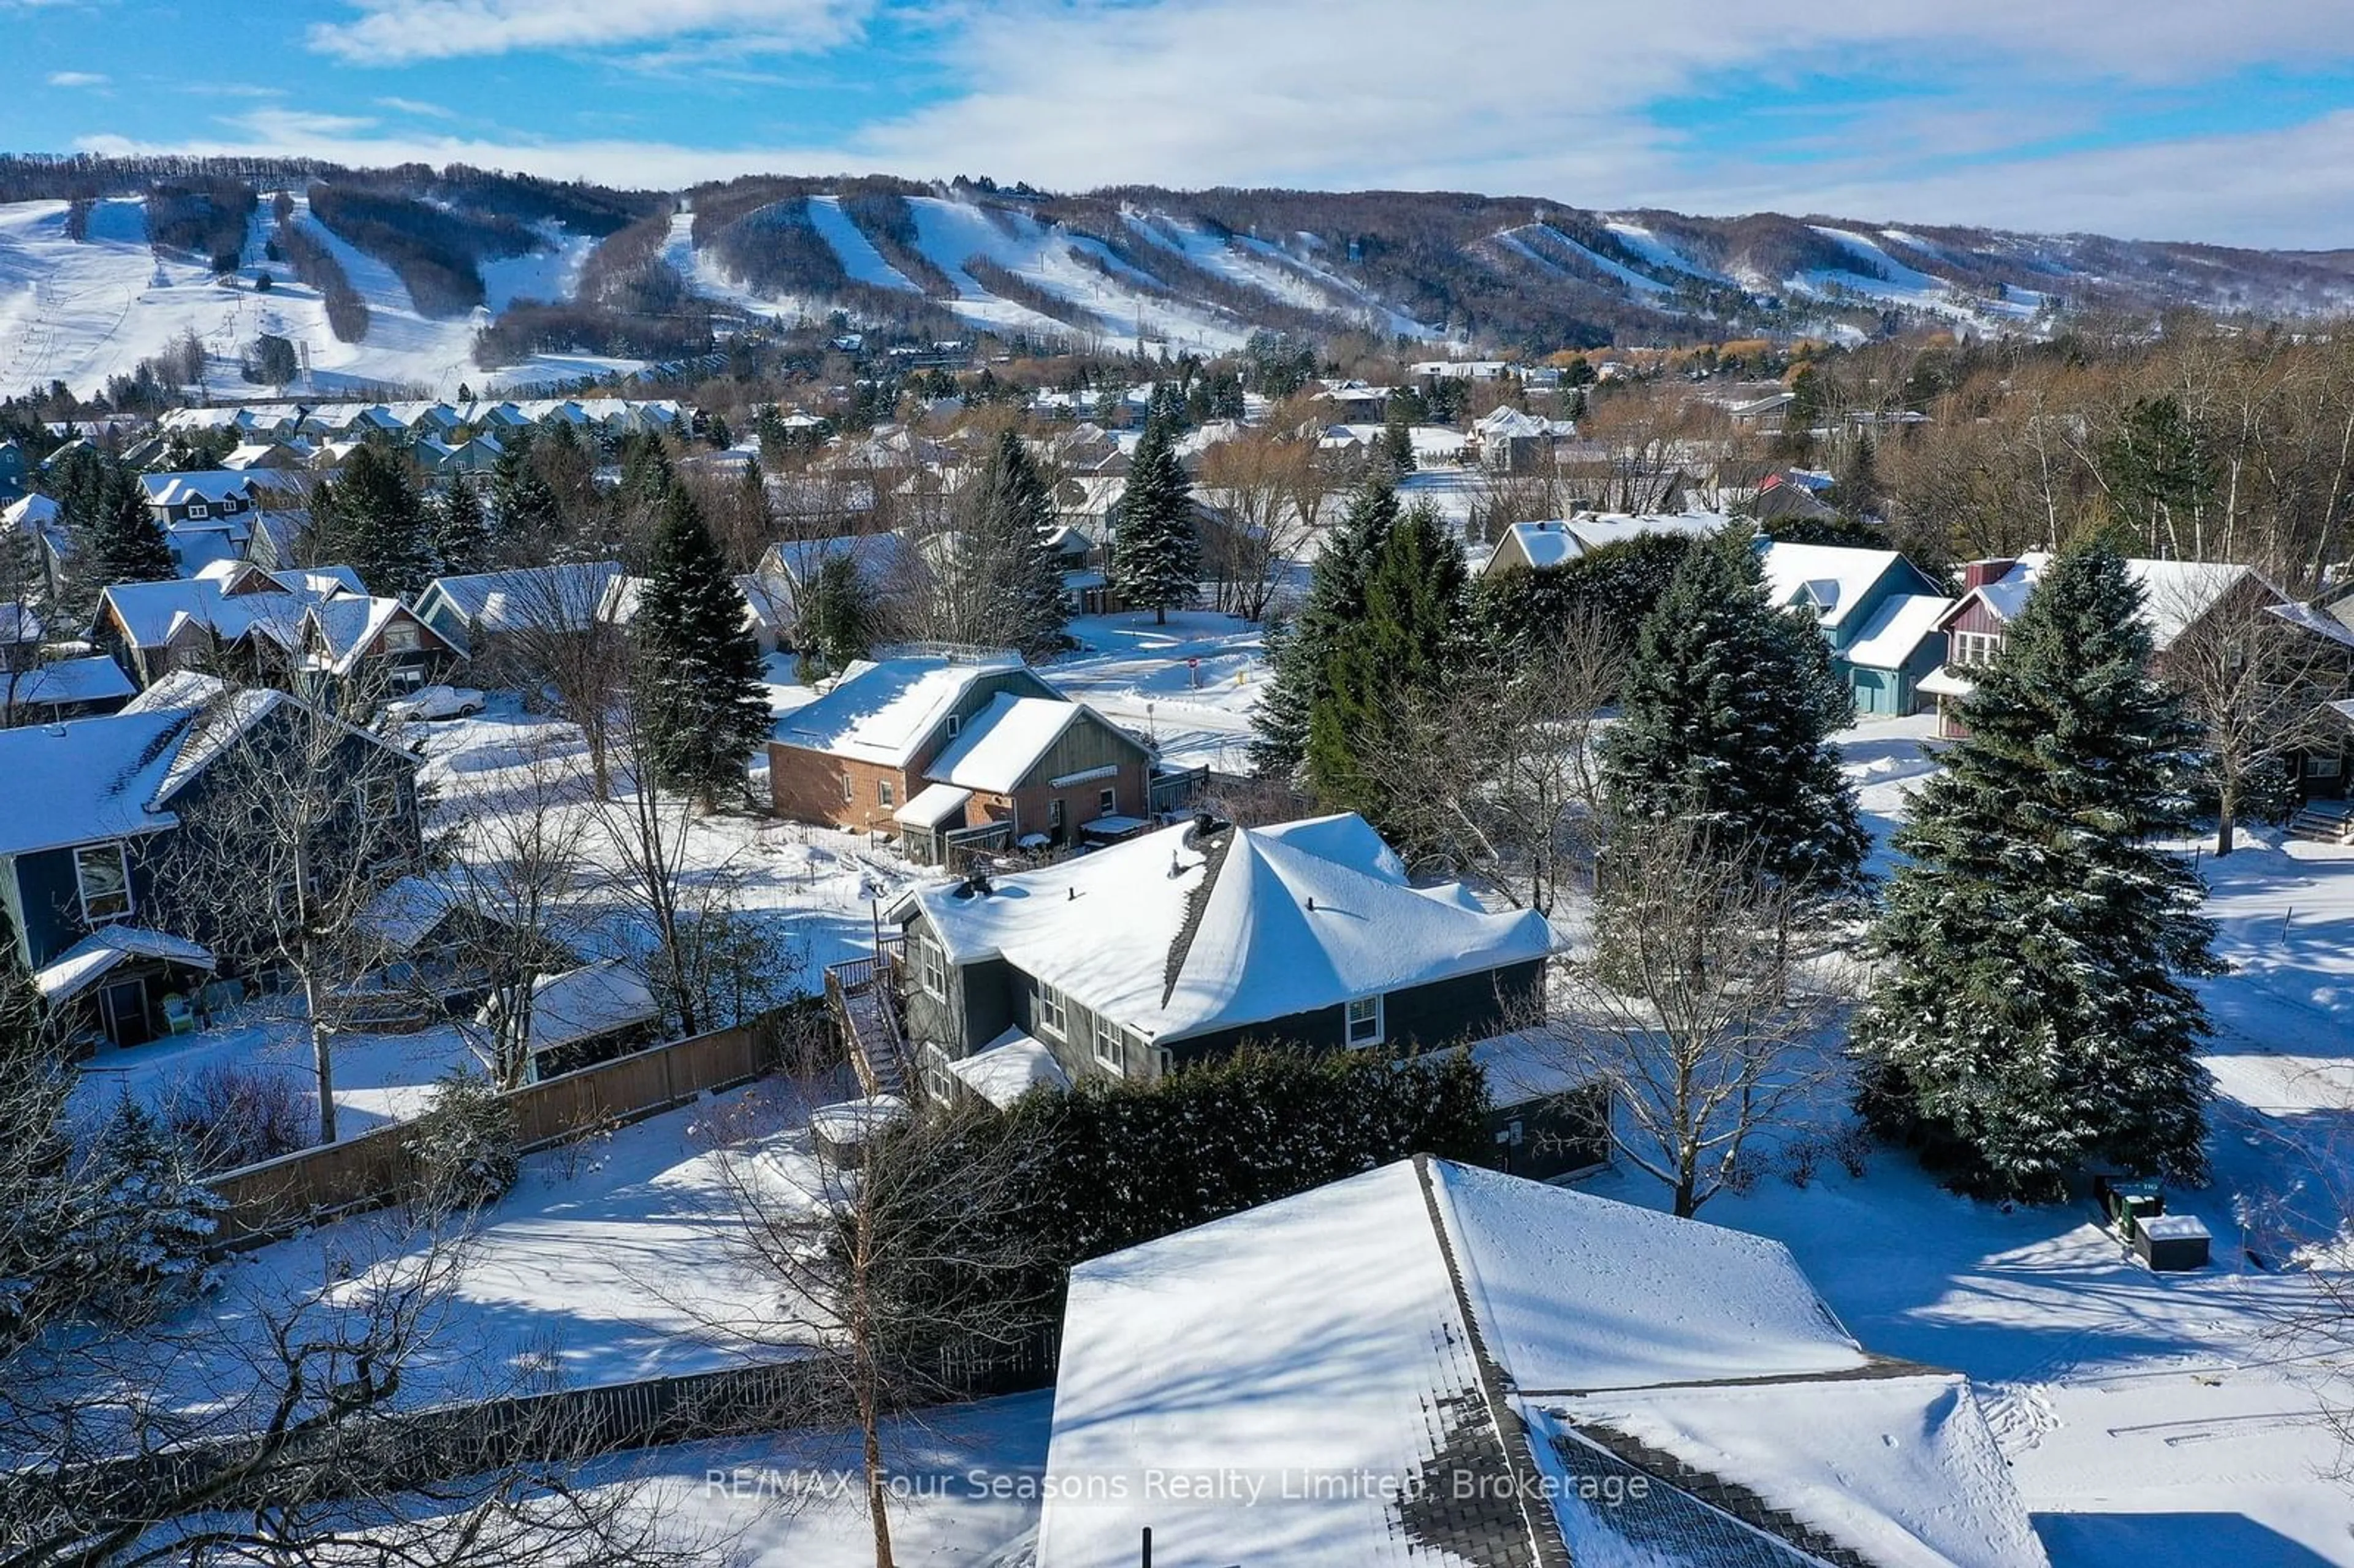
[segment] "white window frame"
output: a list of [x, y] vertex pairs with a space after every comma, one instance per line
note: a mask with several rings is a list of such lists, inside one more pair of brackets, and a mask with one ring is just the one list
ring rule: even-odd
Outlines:
[[1099, 791], [1098, 801], [1098, 817], [1113, 815], [1117, 810], [1117, 787], [1106, 787]]
[[1954, 634], [1954, 662], [1969, 668], [1991, 664], [1999, 656], [2004, 641], [2004, 634], [1999, 632], [1968, 631], [1956, 630]]
[[1058, 796], [1049, 799], [1049, 832], [1058, 835], [1064, 831], [1066, 824], [1066, 806], [1063, 799]]
[[960, 714], [951, 713], [947, 718], [947, 736], [951, 739], [957, 738], [960, 734], [963, 719]]
[[855, 803], [854, 778], [845, 770], [842, 776], [843, 800], [845, 804]]
[[[119, 840], [77, 846], [72, 853], [78, 897], [85, 925], [124, 918], [133, 912], [134, 905], [127, 851], [122, 842]], [[120, 908], [103, 912], [92, 911], [89, 888], [83, 875], [83, 861], [85, 856], [111, 850], [120, 872]]]
[[[1353, 999], [1344, 1004], [1344, 1043], [1352, 1048], [1382, 1044], [1386, 1038], [1385, 999], [1381, 993], [1368, 997]], [[1363, 1035], [1358, 1033], [1361, 1017], [1371, 1024], [1371, 1033]], [[1360, 1011], [1368, 1008], [1370, 1016], [1362, 1015]]]
[[1061, 1042], [1069, 1043], [1068, 1006], [1066, 998], [1059, 990], [1040, 980], [1037, 984], [1034, 1012], [1038, 1031]]
[[2312, 779], [2337, 779], [2342, 776], [2343, 767], [2341, 757], [2334, 755], [2310, 754], [2306, 758], [2305, 777]]
[[208, 505], [202, 502], [191, 502], [186, 505], [186, 515], [188, 520], [208, 520], [210, 514]]
[[877, 778], [877, 800], [880, 807], [889, 808], [896, 805], [893, 781], [887, 778]]
[[1125, 1076], [1128, 1063], [1127, 1044], [1123, 1032], [1106, 1020], [1087, 1013], [1091, 1054], [1097, 1064]]
[[918, 986], [924, 992], [943, 1001], [947, 1000], [947, 974], [944, 950], [938, 942], [928, 937], [918, 935], [914, 938]]
[[387, 652], [399, 653], [413, 652], [421, 649], [421, 638], [417, 626], [401, 620], [387, 627], [384, 634], [385, 647]]

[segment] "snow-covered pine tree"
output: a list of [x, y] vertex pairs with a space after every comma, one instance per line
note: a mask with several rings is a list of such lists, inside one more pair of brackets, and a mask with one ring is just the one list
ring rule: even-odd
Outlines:
[[455, 477], [439, 498], [432, 515], [432, 545], [436, 566], [442, 575], [475, 574], [487, 568], [492, 556], [493, 538], [488, 519], [472, 484], [461, 477]]
[[117, 583], [166, 580], [177, 575], [165, 535], [148, 506], [137, 474], [92, 452], [78, 451], [68, 458], [65, 471], [53, 478], [63, 528], [72, 546], [71, 566], [77, 613], [93, 605], [101, 589]]
[[839, 674], [852, 661], [867, 657], [875, 634], [876, 613], [856, 557], [845, 552], [826, 555], [803, 598], [796, 643], [803, 657], [814, 660], [824, 673]]
[[82, 1283], [91, 1308], [119, 1319], [135, 1320], [211, 1287], [217, 1277], [207, 1256], [215, 1247], [222, 1201], [196, 1173], [184, 1148], [151, 1112], [126, 1093], [99, 1139], [95, 1154], [99, 1180], [69, 1240], [70, 1270]]
[[1797, 891], [1831, 896], [1857, 887], [1869, 842], [1830, 735], [1852, 721], [1852, 699], [1831, 667], [1828, 645], [1813, 624], [1768, 602], [1753, 535], [1729, 529], [1690, 551], [1641, 629], [1624, 687], [1621, 721], [1608, 728], [1601, 746], [1604, 783], [1613, 811], [1628, 819], [1684, 820], [1705, 829], [1723, 853], [1750, 857], [1760, 870]]
[[1366, 574], [1400, 514], [1396, 493], [1386, 473], [1376, 471], [1360, 486], [1315, 560], [1305, 601], [1279, 638], [1270, 638], [1271, 679], [1253, 715], [1252, 766], [1258, 776], [1289, 780], [1305, 762], [1312, 713], [1329, 689], [1329, 672], [1335, 632], [1363, 618]]
[[370, 593], [407, 598], [421, 590], [430, 577], [433, 555], [430, 517], [400, 458], [369, 442], [362, 442], [322, 492], [323, 503], [313, 501], [313, 528], [318, 548], [355, 571]]
[[499, 539], [510, 547], [521, 543], [535, 543], [544, 546], [560, 534], [563, 524], [562, 504], [534, 461], [529, 438], [519, 437], [508, 442], [493, 465], [492, 490], [492, 513]]
[[695, 501], [685, 487], [673, 485], [663, 500], [652, 562], [630, 629], [643, 675], [634, 697], [655, 765], [666, 783], [693, 791], [705, 810], [715, 810], [719, 792], [742, 793], [748, 760], [769, 730], [758, 646], [746, 626], [746, 606]]
[[2208, 1021], [2185, 977], [2215, 972], [2211, 924], [2197, 912], [2203, 889], [2184, 859], [2147, 841], [2182, 821], [2188, 807], [2175, 789], [2182, 753], [2196, 738], [2175, 696], [2147, 673], [2150, 642], [2137, 587], [2113, 549], [2097, 543], [2068, 550], [2051, 564], [1960, 712], [1968, 734], [1914, 797], [1894, 844], [1905, 856], [1872, 941], [1882, 976], [1856, 1019], [1851, 1041], [1866, 1074], [1858, 1104], [1880, 1129], [1917, 1141], [1967, 1189], [2040, 1201], [2060, 1196], [2065, 1175], [2095, 1161], [2142, 1173], [2200, 1180], [2206, 1076], [2194, 1056]]
[[1167, 609], [1191, 605], [1197, 592], [1198, 540], [1189, 482], [1176, 458], [1169, 420], [1157, 418], [1149, 421], [1136, 452], [1117, 512], [1110, 577], [1114, 588], [1130, 607], [1153, 609], [1157, 624], [1165, 624]]
[[1362, 614], [1332, 630], [1324, 692], [1311, 711], [1306, 761], [1306, 778], [1322, 809], [1358, 811], [1396, 840], [1404, 830], [1393, 807], [1392, 771], [1385, 762], [1394, 750], [1395, 715], [1442, 702], [1463, 667], [1469, 626], [1466, 568], [1461, 546], [1429, 506], [1417, 504], [1386, 530], [1366, 567]]
[[1034, 659], [1060, 652], [1067, 645], [1066, 600], [1060, 563], [1047, 542], [1054, 524], [1053, 501], [1021, 438], [1009, 429], [1001, 433], [973, 482], [965, 509], [963, 548], [973, 553], [973, 577], [968, 588], [984, 595], [991, 607], [984, 622], [996, 628], [998, 640]]

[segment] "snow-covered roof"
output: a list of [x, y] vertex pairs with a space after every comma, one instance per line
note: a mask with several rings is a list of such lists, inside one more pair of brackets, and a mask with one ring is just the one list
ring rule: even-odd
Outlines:
[[[374, 642], [396, 618], [408, 613], [398, 599], [342, 596], [311, 607], [308, 620], [316, 630], [331, 673], [339, 675], [349, 674]], [[418, 623], [422, 633], [444, 641], [421, 623]]]
[[1882, 601], [1841, 656], [1850, 664], [1876, 670], [1893, 670], [1903, 667], [1925, 639], [1935, 634], [1937, 625], [1956, 601], [1938, 595], [1892, 595]]
[[1049, 1048], [1018, 1028], [1011, 1028], [973, 1054], [946, 1063], [946, 1070], [994, 1107], [1005, 1109], [1033, 1089], [1044, 1086], [1061, 1094], [1071, 1087], [1069, 1077]]
[[[2162, 652], [2230, 592], [2250, 578], [2260, 583], [2278, 604], [2293, 602], [2243, 564], [2127, 558], [2124, 567], [2143, 592], [2143, 618], [2150, 631], [2153, 652]], [[1999, 619], [2008, 621], [2021, 612], [2035, 586], [2054, 557], [2045, 551], [2024, 554], [1999, 577], [1964, 595], [1962, 604], [1975, 599], [1985, 604]]]
[[143, 475], [140, 478], [145, 500], [152, 505], [173, 507], [196, 502], [216, 504], [232, 498], [249, 499], [255, 476], [249, 471], [229, 470]]
[[[200, 627], [224, 641], [233, 641], [251, 632], [290, 648], [296, 642], [303, 615], [311, 606], [344, 593], [348, 568], [276, 574], [263, 574], [243, 562], [217, 561], [188, 578], [111, 585], [101, 592], [102, 604], [111, 607], [127, 642], [133, 648], [162, 647], [186, 626]], [[226, 591], [239, 587], [249, 591]]]
[[[1280, 1562], [1295, 1568], [1447, 1561], [1488, 1564], [1559, 1560], [1659, 1568], [1812, 1567], [1827, 1545], [1889, 1568], [2036, 1568], [2046, 1562], [1965, 1380], [1878, 1362], [1840, 1325], [1780, 1243], [1427, 1157], [1397, 1163], [1078, 1266], [1071, 1276], [1036, 1561], [1045, 1568], [1126, 1560], [1145, 1525], [1195, 1563]], [[1611, 1421], [1638, 1426], [1692, 1470], [1659, 1475], [1602, 1515], [1642, 1550], [1574, 1547], [1591, 1530], [1575, 1497], [1547, 1499], [1544, 1479], [1587, 1468], [1557, 1450], [1557, 1438], [1626, 1469], [1598, 1446], [1629, 1435]], [[1144, 1485], [1144, 1476], [1263, 1478], [1265, 1490], [1208, 1486], [1186, 1495]], [[1693, 1512], [1757, 1551], [1729, 1555], [1673, 1528]], [[1787, 1516], [1734, 1520], [1733, 1490], [1755, 1492]], [[1358, 1478], [1358, 1485], [1276, 1487], [1281, 1478]], [[1452, 1506], [1418, 1508], [1413, 1490]]]
[[805, 587], [814, 579], [827, 559], [839, 556], [854, 561], [861, 579], [871, 590], [890, 588], [898, 576], [920, 568], [922, 557], [909, 539], [894, 532], [778, 542], [770, 546], [760, 563], [765, 575], [779, 576], [796, 587]]
[[619, 561], [598, 561], [441, 577], [431, 581], [419, 603], [422, 612], [435, 600], [445, 602], [477, 630], [512, 630], [550, 622], [555, 630], [582, 630], [590, 625], [606, 602], [612, 581], [623, 574]]
[[164, 780], [196, 715], [186, 710], [137, 713], [126, 712], [56, 725], [0, 729], [0, 779], [6, 779], [10, 807], [0, 814], [0, 854], [15, 854], [143, 834], [173, 826], [177, 819], [160, 803]]
[[1838, 628], [1865, 601], [1872, 586], [1903, 558], [1899, 552], [1847, 546], [1802, 544], [1769, 540], [1763, 543], [1761, 559], [1769, 597], [1775, 605], [1812, 609], [1825, 629]]
[[1363, 819], [1351, 812], [1264, 828], [1226, 830], [1198, 844], [1190, 827], [1167, 828], [1044, 869], [1000, 877], [986, 895], [936, 885], [911, 894], [956, 964], [1000, 957], [1113, 1022], [1161, 1042], [1319, 1011], [1342, 1002], [1543, 958], [1553, 947], [1548, 923], [1536, 913], [1489, 914], [1458, 884], [1424, 889], [1409, 884], [1403, 862]]
[[959, 736], [939, 754], [927, 772], [928, 779], [964, 789], [1002, 794], [1012, 791], [1075, 722], [1087, 712], [1080, 703], [1001, 694], [966, 721]]
[[71, 705], [131, 697], [136, 690], [117, 663], [107, 655], [98, 654], [41, 665], [16, 678], [12, 694], [5, 675], [0, 675], [0, 697], [21, 708]]
[[662, 1012], [644, 979], [622, 959], [604, 959], [534, 982], [529, 1050], [539, 1052], [657, 1022]]
[[932, 783], [916, 793], [893, 813], [894, 820], [904, 825], [928, 830], [936, 829], [939, 823], [962, 810], [970, 799], [970, 790], [942, 783]]
[[355, 923], [363, 934], [390, 951], [407, 953], [429, 936], [447, 916], [464, 902], [453, 889], [421, 876], [402, 876], [385, 887], [360, 914]]
[[[1530, 567], [1542, 570], [1559, 567], [1595, 549], [1656, 534], [1703, 538], [1723, 530], [1728, 520], [1720, 513], [1667, 515], [1589, 514], [1570, 518], [1540, 520], [1511, 524], [1507, 532]], [[1483, 570], [1494, 570], [1519, 561], [1500, 547], [1490, 556]]]
[[83, 991], [123, 962], [145, 959], [162, 959], [208, 972], [216, 967], [213, 954], [201, 945], [169, 934], [133, 927], [116, 925], [106, 927], [73, 945], [34, 975], [36, 987], [45, 1001], [52, 1005], [61, 1004]]
[[844, 677], [828, 694], [781, 719], [773, 732], [776, 741], [891, 767], [905, 767], [976, 681], [1024, 668], [1017, 656], [953, 662], [932, 656], [885, 659]]

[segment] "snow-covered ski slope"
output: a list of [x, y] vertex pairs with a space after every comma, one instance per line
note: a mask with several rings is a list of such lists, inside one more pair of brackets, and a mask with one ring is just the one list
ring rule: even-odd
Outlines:
[[[1428, 338], [1432, 330], [1291, 250], [1249, 237], [1233, 237], [1163, 214], [1128, 212], [1122, 220], [1140, 242], [1117, 252], [1100, 239], [1013, 209], [934, 196], [907, 197], [917, 252], [946, 278], [954, 293], [935, 302], [974, 327], [1002, 334], [1099, 338], [1107, 346], [1225, 352], [1239, 347], [1262, 323], [1246, 310], [1193, 296], [1182, 268], [1150, 269], [1155, 250], [1278, 306], [1315, 312], [1339, 322], [1362, 320], [1384, 333]], [[917, 295], [922, 288], [889, 261], [844, 211], [838, 196], [819, 194], [807, 199], [810, 223], [855, 283]], [[704, 296], [762, 314], [819, 313], [827, 302], [797, 294], [753, 294], [691, 243], [690, 220], [683, 215], [674, 224], [665, 258]], [[993, 289], [969, 268], [976, 258], [1055, 301], [1054, 314]]]
[[[293, 340], [307, 358], [309, 374], [287, 392], [299, 396], [414, 386], [445, 397], [462, 383], [477, 387], [525, 386], [634, 366], [635, 362], [583, 355], [544, 355], [492, 373], [479, 368], [471, 357], [474, 335], [493, 313], [519, 299], [568, 299], [594, 239], [548, 225], [546, 249], [483, 264], [486, 306], [462, 317], [435, 320], [421, 313], [389, 267], [317, 225], [300, 196], [292, 221], [326, 244], [369, 309], [370, 328], [363, 343], [340, 343], [328, 327], [323, 298], [263, 254], [271, 221], [265, 203], [249, 226], [234, 286], [215, 279], [207, 265], [150, 248], [142, 198], [121, 196], [94, 204], [84, 240], [68, 238], [68, 204], [54, 201], [0, 204], [0, 387], [11, 391], [58, 380], [87, 395], [194, 332], [208, 355], [207, 383], [215, 392], [244, 394], [237, 362], [258, 336], [267, 332]], [[260, 270], [273, 278], [267, 292], [252, 287]]]

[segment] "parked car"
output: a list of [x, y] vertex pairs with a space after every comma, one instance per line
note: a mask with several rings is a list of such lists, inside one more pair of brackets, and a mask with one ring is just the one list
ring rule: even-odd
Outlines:
[[441, 720], [479, 715], [484, 710], [485, 695], [482, 690], [437, 684], [421, 687], [408, 696], [387, 703], [386, 711], [390, 717], [401, 722]]

